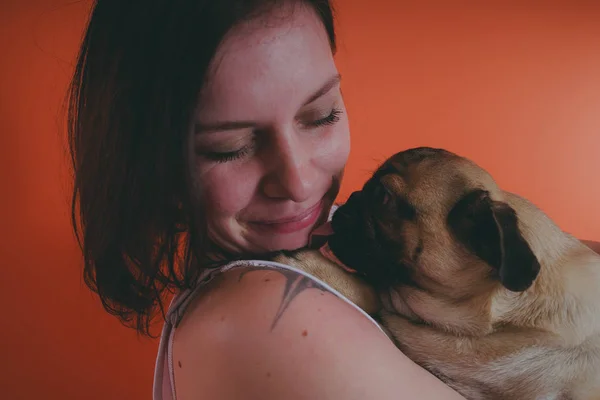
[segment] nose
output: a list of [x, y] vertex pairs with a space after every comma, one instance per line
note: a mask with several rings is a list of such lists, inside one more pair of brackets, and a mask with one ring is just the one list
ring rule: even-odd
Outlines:
[[294, 133], [287, 135], [276, 135], [277, 137], [270, 153], [266, 156], [269, 167], [268, 172], [263, 181], [263, 192], [267, 197], [277, 199], [288, 199], [300, 203], [308, 200], [313, 197], [318, 185], [319, 170], [313, 164], [313, 148]]

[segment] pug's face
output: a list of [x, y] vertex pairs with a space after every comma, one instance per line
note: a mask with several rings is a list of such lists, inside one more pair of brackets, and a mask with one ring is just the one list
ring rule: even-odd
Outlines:
[[423, 291], [443, 294], [451, 298], [472, 295], [479, 291], [488, 291], [500, 284], [512, 291], [525, 291], [536, 278], [540, 267], [538, 261], [520, 232], [516, 212], [503, 201], [503, 194], [489, 174], [468, 160], [441, 149], [419, 148], [397, 153], [381, 165], [360, 191], [353, 193], [345, 204], [338, 209], [332, 219], [333, 235], [329, 241], [330, 248], [341, 261], [355, 270], [379, 290], [400, 285], [410, 286]]

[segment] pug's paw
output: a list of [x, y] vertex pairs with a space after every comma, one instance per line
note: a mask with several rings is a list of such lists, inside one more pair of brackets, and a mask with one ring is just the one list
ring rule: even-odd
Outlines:
[[270, 259], [275, 262], [291, 266], [306, 272], [312, 273], [309, 267], [317, 261], [316, 259], [319, 255], [317, 251], [312, 250], [305, 249], [301, 250], [295, 250], [291, 251], [287, 250], [283, 250], [278, 252]]
[[304, 249], [299, 251], [289, 252], [282, 252], [274, 256], [272, 260], [276, 262], [292, 266], [310, 274], [321, 280], [339, 292], [352, 302], [369, 314], [375, 314], [381, 309], [381, 305], [378, 295], [374, 289], [359, 277], [344, 270], [339, 265], [323, 256], [318, 250]]

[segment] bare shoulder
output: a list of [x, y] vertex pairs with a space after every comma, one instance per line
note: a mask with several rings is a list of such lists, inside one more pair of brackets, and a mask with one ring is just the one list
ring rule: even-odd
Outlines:
[[366, 399], [397, 399], [399, 395], [408, 398], [435, 399], [461, 398], [402, 354], [379, 328], [357, 310], [319, 286], [316, 282], [296, 273], [278, 270], [242, 269], [224, 273], [193, 301], [175, 333], [173, 359], [178, 400], [203, 398], [220, 399]]

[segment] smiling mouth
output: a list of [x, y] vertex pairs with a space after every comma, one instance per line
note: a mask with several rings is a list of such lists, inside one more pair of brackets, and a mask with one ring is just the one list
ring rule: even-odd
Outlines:
[[269, 231], [273, 233], [291, 233], [303, 230], [315, 224], [321, 215], [324, 205], [324, 200], [322, 200], [307, 210], [297, 215], [274, 220], [255, 221], [251, 221], [250, 224], [255, 227], [264, 231]]
[[252, 223], [266, 224], [264, 225], [287, 223], [292, 222], [296, 222], [304, 219], [312, 213], [317, 209], [321, 207], [323, 200], [303, 212], [294, 216], [279, 219], [275, 220], [257, 221]]

